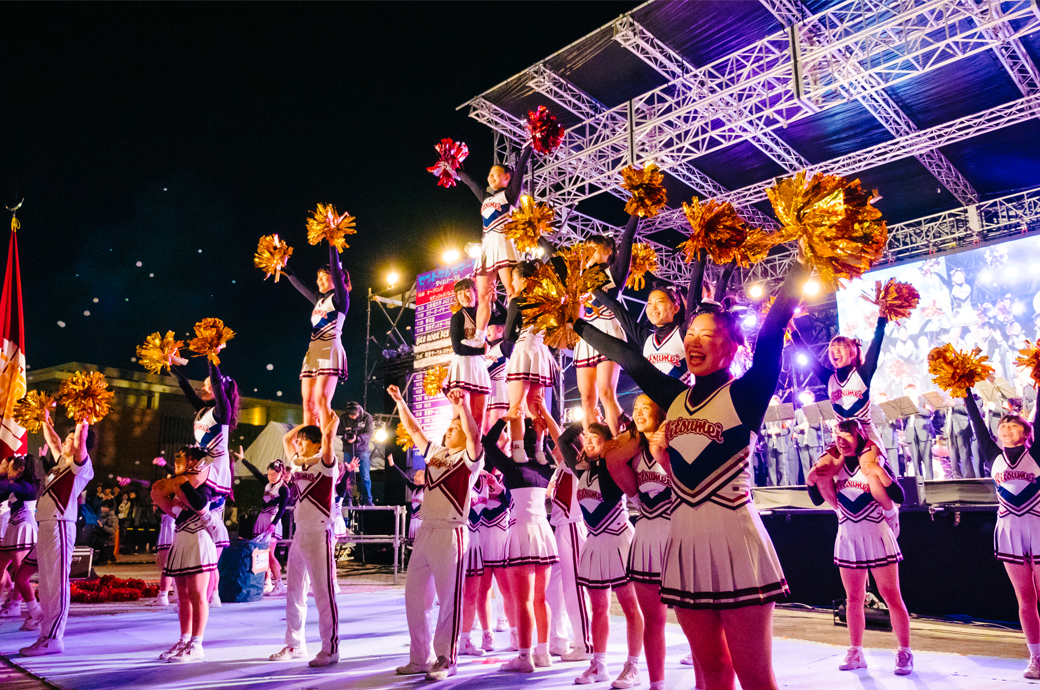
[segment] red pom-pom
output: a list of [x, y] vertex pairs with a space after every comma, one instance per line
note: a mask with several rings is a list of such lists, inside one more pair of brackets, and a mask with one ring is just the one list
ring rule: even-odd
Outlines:
[[444, 138], [435, 147], [440, 156], [436, 164], [427, 168], [428, 171], [438, 177], [438, 185], [447, 188], [455, 186], [456, 180], [460, 179], [457, 170], [461, 167], [462, 163], [468, 155], [468, 148], [466, 144], [461, 142], [455, 142], [449, 138]]
[[531, 143], [535, 151], [542, 155], [550, 155], [559, 147], [564, 135], [564, 127], [557, 122], [556, 117], [544, 106], [539, 106], [537, 111], [528, 111], [526, 130], [531, 139]]

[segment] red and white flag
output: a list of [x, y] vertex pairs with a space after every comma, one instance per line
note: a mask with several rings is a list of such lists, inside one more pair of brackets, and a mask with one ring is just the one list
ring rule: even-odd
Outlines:
[[16, 402], [27, 394], [24, 348], [24, 324], [21, 281], [17, 242], [18, 221], [13, 216], [11, 235], [2, 295], [0, 295], [0, 457], [7, 457], [16, 454], [25, 454], [27, 446], [27, 432], [13, 419], [13, 411]]

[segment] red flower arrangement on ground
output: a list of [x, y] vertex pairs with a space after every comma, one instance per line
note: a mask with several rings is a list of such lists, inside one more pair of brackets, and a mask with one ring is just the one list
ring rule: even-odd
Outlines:
[[72, 603], [86, 603], [90, 604], [99, 603], [133, 601], [143, 598], [150, 598], [158, 595], [158, 586], [149, 584], [139, 579], [120, 579], [110, 575], [106, 575], [100, 578], [70, 583], [70, 591]]

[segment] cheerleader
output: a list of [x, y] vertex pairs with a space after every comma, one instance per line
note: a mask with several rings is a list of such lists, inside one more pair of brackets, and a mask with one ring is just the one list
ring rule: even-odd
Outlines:
[[[177, 379], [185, 395], [196, 411], [194, 426], [195, 441], [212, 460], [208, 464], [207, 483], [212, 490], [208, 524], [217, 552], [218, 561], [223, 550], [229, 543], [229, 536], [224, 520], [224, 507], [226, 498], [232, 495], [233, 460], [228, 450], [229, 435], [236, 429], [239, 413], [239, 392], [237, 384], [231, 377], [222, 375], [218, 365], [208, 361], [209, 375], [204, 381], [200, 392], [196, 393], [188, 379], [179, 368], [171, 367], [171, 372]], [[212, 606], [221, 606], [218, 589], [219, 571], [215, 570], [209, 580], [209, 601]], [[174, 362], [178, 367], [187, 364], [187, 359], [175, 357]]]
[[[543, 389], [557, 385], [558, 367], [549, 349], [543, 342], [544, 332], [534, 332], [532, 327], [524, 328], [519, 299], [515, 297], [510, 300], [506, 319], [505, 338], [516, 343], [506, 368], [506, 376], [509, 399], [509, 411], [503, 416], [510, 418], [511, 454], [513, 460], [519, 463], [528, 463], [523, 441], [524, 435], [523, 410], [525, 405], [533, 410], [543, 398]], [[513, 272], [513, 282], [514, 294], [521, 295], [527, 287], [527, 282], [540, 269], [540, 263], [532, 261], [525, 261], [518, 264]], [[544, 465], [547, 461], [539, 442], [536, 446], [536, 460]]]
[[193, 662], [204, 659], [203, 638], [209, 611], [207, 592], [210, 574], [216, 570], [218, 557], [207, 523], [210, 519], [209, 506], [214, 491], [208, 477], [213, 459], [203, 447], [186, 446], [177, 453], [175, 460], [176, 476], [154, 483], [151, 492], [153, 502], [165, 512], [175, 515], [175, 536], [163, 572], [174, 579], [177, 591], [181, 637], [171, 648], [159, 655], [159, 659], [175, 663]]
[[463, 170], [457, 170], [460, 177], [481, 203], [481, 213], [483, 229], [480, 257], [475, 273], [479, 302], [477, 311], [473, 344], [478, 347], [484, 343], [498, 280], [502, 282], [508, 299], [515, 295], [511, 274], [518, 261], [518, 254], [513, 242], [504, 235], [504, 228], [513, 207], [519, 199], [523, 184], [524, 173], [533, 149], [529, 144], [522, 150], [514, 170], [504, 165], [493, 165], [487, 178], [488, 186], [485, 190]]
[[507, 563], [510, 528], [512, 524], [511, 513], [512, 496], [509, 490], [502, 483], [500, 471], [494, 470], [487, 476], [490, 485], [488, 499], [481, 516], [481, 542], [485, 570], [477, 602], [477, 611], [483, 634], [481, 648], [485, 652], [495, 651], [495, 642], [491, 627], [490, 594], [494, 579], [501, 593], [503, 610], [506, 619], [511, 627], [511, 648], [520, 649], [516, 624], [517, 618], [515, 602], [510, 590], [506, 567]]
[[346, 354], [341, 342], [343, 325], [350, 305], [351, 282], [349, 273], [343, 269], [338, 250], [329, 244], [329, 263], [318, 270], [317, 278], [317, 294], [309, 288], [297, 276], [283, 268], [293, 286], [314, 306], [311, 315], [312, 330], [311, 341], [304, 359], [300, 375], [304, 425], [317, 425], [321, 430], [327, 426], [332, 414], [332, 402], [338, 381], [348, 379]]
[[481, 586], [485, 573], [482, 545], [482, 515], [489, 497], [490, 488], [489, 473], [481, 470], [471, 490], [470, 506], [467, 523], [468, 537], [466, 560], [462, 622], [462, 630], [459, 649], [460, 655], [483, 656], [484, 650], [472, 643], [471, 633], [476, 617]]
[[[807, 478], [809, 496], [815, 505], [821, 505], [825, 499], [836, 511], [839, 523], [834, 555], [847, 596], [847, 617], [851, 646], [839, 670], [853, 670], [867, 667], [861, 643], [865, 626], [864, 609], [868, 573], [873, 573], [881, 596], [888, 607], [899, 647], [896, 656], [895, 675], [909, 675], [913, 669], [913, 657], [910, 647], [910, 627], [909, 616], [900, 591], [898, 564], [902, 557], [897, 541], [899, 528], [896, 504], [903, 502], [903, 492], [887, 470], [885, 455], [869, 438], [858, 419], [840, 421], [835, 432], [835, 448], [827, 453], [827, 462], [817, 463]], [[836, 470], [831, 460], [839, 461]]]
[[6, 461], [6, 475], [0, 479], [0, 501], [7, 503], [10, 499], [10, 522], [0, 542], [0, 572], [4, 572], [10, 564], [14, 589], [27, 605], [26, 620], [22, 627], [23, 631], [37, 629], [42, 615], [28, 577], [31, 571], [20, 568], [27, 555], [36, 546], [38, 531], [35, 515], [39, 482], [36, 463], [33, 455], [14, 455]]
[[[814, 373], [821, 383], [826, 383], [830, 402], [838, 419], [856, 419], [860, 421], [870, 440], [883, 452], [884, 445], [873, 422], [871, 414], [870, 385], [877, 369], [880, 352], [888, 320], [879, 315], [872, 340], [865, 354], [861, 350], [860, 340], [840, 335], [836, 336], [828, 344], [828, 358], [830, 365], [824, 364], [810, 352], [810, 362]], [[795, 344], [808, 350], [799, 334], [796, 323], [791, 336]]]
[[661, 572], [664, 552], [670, 529], [670, 517], [674, 505], [668, 474], [650, 453], [648, 439], [664, 421], [664, 411], [645, 395], [639, 395], [633, 404], [633, 420], [636, 431], [623, 434], [620, 445], [606, 453], [606, 464], [611, 476], [626, 495], [639, 501], [640, 519], [636, 522], [627, 563], [627, 568], [644, 621], [643, 646], [646, 655], [651, 690], [663, 690], [666, 649], [665, 630], [668, 609], [661, 601]]
[[752, 472], [748, 458], [780, 375], [784, 330], [792, 315], [808, 272], [800, 259], [790, 271], [760, 331], [752, 365], [742, 377], [734, 380], [729, 370], [745, 338], [738, 317], [716, 305], [705, 305], [691, 322], [684, 339], [687, 365], [696, 382], [692, 388], [661, 372], [619, 340], [602, 333], [579, 318], [574, 330], [600, 352], [618, 360], [637, 385], [661, 408], [667, 410], [666, 422], [651, 438], [651, 454], [668, 471], [676, 501], [662, 568], [662, 601], [674, 607], [708, 689], [733, 687], [735, 674], [745, 688], [777, 688], [772, 669], [772, 618], [774, 602], [786, 596], [788, 588], [770, 539], [751, 500]]
[[[272, 461], [268, 466], [266, 474], [261, 474], [257, 468], [245, 458], [241, 445], [235, 457], [242, 462], [254, 477], [261, 481], [266, 481], [262, 499], [261, 509], [256, 518], [253, 531], [254, 537], [269, 542], [274, 539], [275, 543], [283, 537], [281, 520], [289, 499], [289, 490], [287, 485], [285, 464], [279, 459]], [[281, 567], [272, 549], [269, 555], [269, 569], [273, 582], [272, 596], [285, 594], [286, 590], [281, 577]]]
[[[396, 669], [398, 675], [425, 674], [428, 680], [442, 680], [455, 674], [462, 609], [462, 596], [467, 536], [466, 526], [472, 486], [481, 469], [483, 455], [474, 421], [460, 391], [449, 391], [447, 395], [456, 416], [444, 434], [442, 445], [431, 442], [405, 402], [397, 386], [388, 386], [388, 393], [395, 402], [402, 424], [426, 460], [428, 478], [423, 507], [423, 523], [416, 537], [407, 573], [405, 588], [406, 613], [411, 641], [409, 663]], [[428, 622], [435, 592], [440, 604], [435, 628], [431, 639]]]
[[1035, 490], [1040, 476], [1040, 448], [1034, 443], [1033, 429], [1036, 419], [1036, 406], [1032, 424], [1017, 415], [1005, 415], [1000, 421], [995, 439], [986, 426], [970, 388], [964, 398], [983, 463], [991, 466], [999, 505], [994, 536], [994, 555], [1003, 563], [1013, 586], [1019, 606], [1019, 616], [1030, 657], [1023, 677], [1040, 680], [1040, 616], [1038, 612], [1038, 588], [1036, 583], [1040, 578], [1040, 494]]
[[472, 279], [466, 278], [455, 283], [454, 288], [455, 301], [462, 307], [452, 315], [449, 327], [449, 334], [453, 353], [450, 362], [444, 388], [448, 390], [456, 389], [461, 390], [470, 408], [478, 427], [482, 428], [491, 384], [485, 359], [485, 348], [483, 343], [476, 347], [466, 342], [474, 342], [477, 302], [477, 289]]
[[506, 368], [515, 343], [504, 338], [505, 312], [497, 309], [492, 315], [488, 328], [487, 352], [485, 358], [491, 389], [487, 404], [487, 411], [484, 428], [489, 428], [500, 418], [505, 414], [509, 407], [509, 397], [506, 380]]
[[408, 505], [409, 513], [409, 520], [407, 529], [408, 539], [411, 543], [415, 538], [422, 521], [420, 510], [422, 506], [425, 481], [425, 470], [416, 471], [414, 480], [410, 480], [404, 472], [394, 464], [393, 459], [388, 452], [386, 459], [387, 467], [393, 472], [397, 474], [399, 479], [409, 490], [411, 494]]
[[[345, 463], [341, 458], [338, 464], [339, 470], [339, 478], [336, 482], [332, 514], [333, 535], [336, 542], [350, 534], [343, 513], [344, 501], [349, 506], [352, 500], [352, 475], [358, 470], [361, 461], [360, 457], [356, 457], [349, 463]], [[340, 593], [338, 580], [335, 584], [335, 592]]]
[[[550, 652], [559, 654], [563, 661], [590, 661], [592, 657], [591, 621], [589, 615], [586, 589], [576, 581], [578, 564], [588, 534], [577, 498], [577, 480], [567, 464], [563, 448], [568, 448], [568, 454], [575, 456], [580, 452], [580, 447], [574, 447], [581, 431], [581, 424], [573, 425], [563, 432], [544, 405], [540, 408], [540, 417], [546, 424], [555, 446], [553, 454], [557, 461], [557, 467], [552, 480], [550, 523], [554, 529], [554, 535], [560, 560], [558, 565], [551, 570], [546, 597], [552, 613], [552, 642]], [[571, 626], [571, 637], [567, 637], [566, 622]]]
[[[512, 501], [506, 560], [506, 577], [509, 583], [508, 588], [516, 608], [516, 616], [512, 620], [518, 628], [519, 655], [501, 666], [502, 671], [530, 673], [537, 667], [549, 667], [553, 664], [548, 650], [549, 616], [545, 599], [550, 566], [559, 561], [555, 540], [545, 512], [546, 491], [555, 468], [545, 463], [519, 464], [499, 449], [498, 442], [507, 421], [501, 418], [489, 431], [482, 441], [487, 462], [502, 474], [504, 486], [509, 490]], [[545, 426], [541, 421], [541, 429], [536, 425], [522, 442], [534, 443], [535, 439], [544, 436]], [[533, 647], [531, 638], [537, 626], [537, 647]], [[539, 452], [532, 448], [532, 454]]]
[[159, 591], [155, 604], [161, 606], [166, 606], [170, 605], [169, 594], [174, 584], [171, 577], [165, 574], [165, 565], [174, 540], [175, 532], [175, 517], [167, 513], [157, 506], [153, 506], [159, 514], [159, 525], [156, 548], [156, 563], [160, 572]]
[[69, 582], [78, 513], [78, 498], [94, 475], [92, 462], [89, 453], [93, 451], [96, 438], [87, 421], [78, 421], [74, 430], [62, 441], [52, 425], [49, 413], [45, 413], [43, 429], [45, 439], [52, 456], [59, 460], [48, 474], [42, 493], [37, 500], [36, 519], [39, 527], [36, 546], [26, 557], [21, 570], [38, 566], [38, 593], [41, 607], [40, 636], [34, 644], [19, 651], [22, 656], [39, 656], [64, 652], [63, 638], [70, 605], [70, 593]]

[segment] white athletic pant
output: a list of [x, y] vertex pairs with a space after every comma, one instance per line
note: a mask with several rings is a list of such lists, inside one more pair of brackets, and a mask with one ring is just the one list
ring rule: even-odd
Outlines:
[[66, 520], [44, 520], [39, 523], [38, 541], [36, 547], [38, 566], [38, 586], [42, 616], [40, 631], [40, 638], [63, 639], [70, 605], [70, 573], [76, 530], [75, 522]]
[[550, 622], [551, 627], [550, 634], [551, 640], [558, 641], [570, 640], [567, 628], [568, 619], [572, 630], [575, 647], [582, 645], [587, 652], [592, 650], [590, 617], [585, 588], [578, 585], [576, 575], [581, 550], [587, 538], [587, 529], [584, 522], [569, 522], [555, 527], [555, 535], [560, 561], [552, 566], [547, 586], [547, 602], [551, 611]]
[[[405, 603], [410, 639], [410, 662], [428, 666], [444, 655], [453, 666], [457, 660], [459, 635], [461, 630], [465, 573], [465, 557], [468, 544], [468, 528], [464, 525], [457, 527], [431, 527], [427, 519], [420, 527], [415, 539], [406, 577]], [[439, 610], [432, 638], [430, 632], [430, 622], [435, 595], [439, 601]]]
[[332, 655], [338, 653], [338, 609], [334, 591], [336, 575], [334, 557], [333, 536], [330, 530], [317, 530], [303, 528], [298, 524], [290, 547], [287, 570], [286, 625], [285, 644], [292, 647], [304, 646], [306, 639], [305, 627], [306, 621], [308, 584], [312, 585], [315, 605], [317, 607], [322, 651]]

